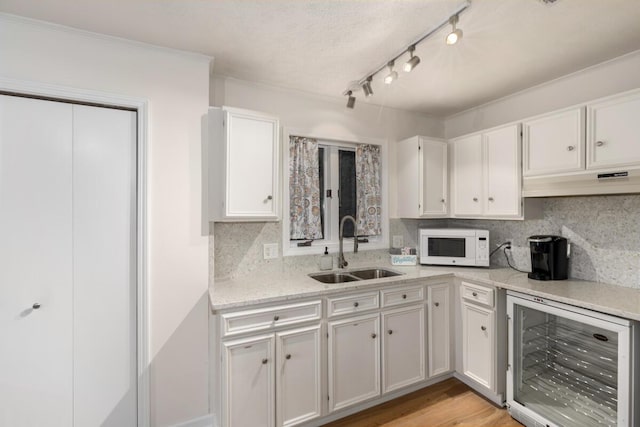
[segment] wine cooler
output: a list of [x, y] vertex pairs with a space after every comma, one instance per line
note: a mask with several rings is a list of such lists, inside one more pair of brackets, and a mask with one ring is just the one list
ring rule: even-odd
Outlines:
[[634, 346], [638, 344], [637, 336], [639, 331], [636, 323], [628, 320], [515, 292], [507, 292], [507, 309], [509, 324], [509, 363], [507, 379], [507, 406], [512, 417], [528, 427], [572, 427], [605, 426], [633, 427], [640, 426], [638, 412], [640, 398], [637, 394], [638, 360], [640, 356]]

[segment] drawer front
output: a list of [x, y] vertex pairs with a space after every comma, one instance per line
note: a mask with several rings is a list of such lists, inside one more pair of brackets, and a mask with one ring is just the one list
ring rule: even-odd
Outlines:
[[469, 283], [463, 281], [461, 288], [461, 295], [463, 299], [467, 301], [472, 302], [490, 307], [494, 307], [495, 304], [494, 299], [494, 289]]
[[252, 310], [222, 314], [222, 335], [225, 336], [235, 335], [247, 332], [259, 331], [272, 329], [281, 326], [286, 326], [314, 320], [320, 320], [322, 315], [321, 304], [321, 300], [317, 300], [303, 303]]
[[418, 287], [411, 287], [388, 290], [381, 290], [382, 307], [388, 307], [413, 302], [423, 302], [425, 293], [423, 285]]
[[332, 298], [328, 298], [328, 317], [333, 317], [345, 314], [357, 313], [360, 312], [379, 308], [379, 292], [372, 292], [352, 295], [344, 297]]

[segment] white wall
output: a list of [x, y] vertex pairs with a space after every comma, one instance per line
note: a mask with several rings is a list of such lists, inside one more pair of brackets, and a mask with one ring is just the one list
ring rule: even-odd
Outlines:
[[211, 105], [243, 108], [270, 113], [279, 117], [282, 127], [307, 130], [318, 136], [335, 137], [348, 141], [356, 137], [374, 138], [387, 141], [389, 149], [389, 202], [391, 218], [395, 216], [396, 196], [395, 165], [395, 156], [394, 143], [403, 139], [417, 135], [437, 137], [444, 137], [444, 127], [442, 119], [419, 113], [391, 108], [368, 103], [361, 96], [357, 98], [355, 109], [346, 109], [346, 97], [342, 99], [317, 95], [224, 77], [217, 76], [212, 79], [211, 90]]
[[200, 119], [208, 107], [210, 58], [177, 52], [4, 15], [0, 15], [0, 77], [85, 89], [147, 100], [149, 108], [148, 181], [150, 331], [151, 416], [153, 425], [167, 425], [208, 414], [208, 349], [207, 342], [208, 238], [201, 233], [201, 152]]
[[640, 50], [631, 53], [525, 90], [471, 109], [446, 118], [445, 122], [446, 138], [453, 138], [458, 136], [551, 111], [606, 96], [640, 87]]

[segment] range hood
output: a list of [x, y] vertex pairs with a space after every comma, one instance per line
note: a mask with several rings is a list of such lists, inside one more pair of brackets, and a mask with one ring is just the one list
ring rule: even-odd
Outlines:
[[640, 193], [640, 169], [630, 170], [600, 171], [596, 172], [591, 171], [578, 173], [570, 175], [535, 177], [523, 177], [523, 197], [544, 197], [590, 195], [619, 194]]

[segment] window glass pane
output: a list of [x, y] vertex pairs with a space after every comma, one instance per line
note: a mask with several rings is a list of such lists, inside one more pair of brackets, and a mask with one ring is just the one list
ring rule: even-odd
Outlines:
[[[339, 172], [340, 180], [339, 184], [340, 192], [339, 217], [340, 222], [344, 216], [349, 215], [355, 218], [356, 212], [356, 192], [355, 155], [355, 151], [347, 151], [339, 150]], [[349, 221], [344, 224], [344, 236], [349, 237], [353, 237], [354, 233], [353, 223]]]

